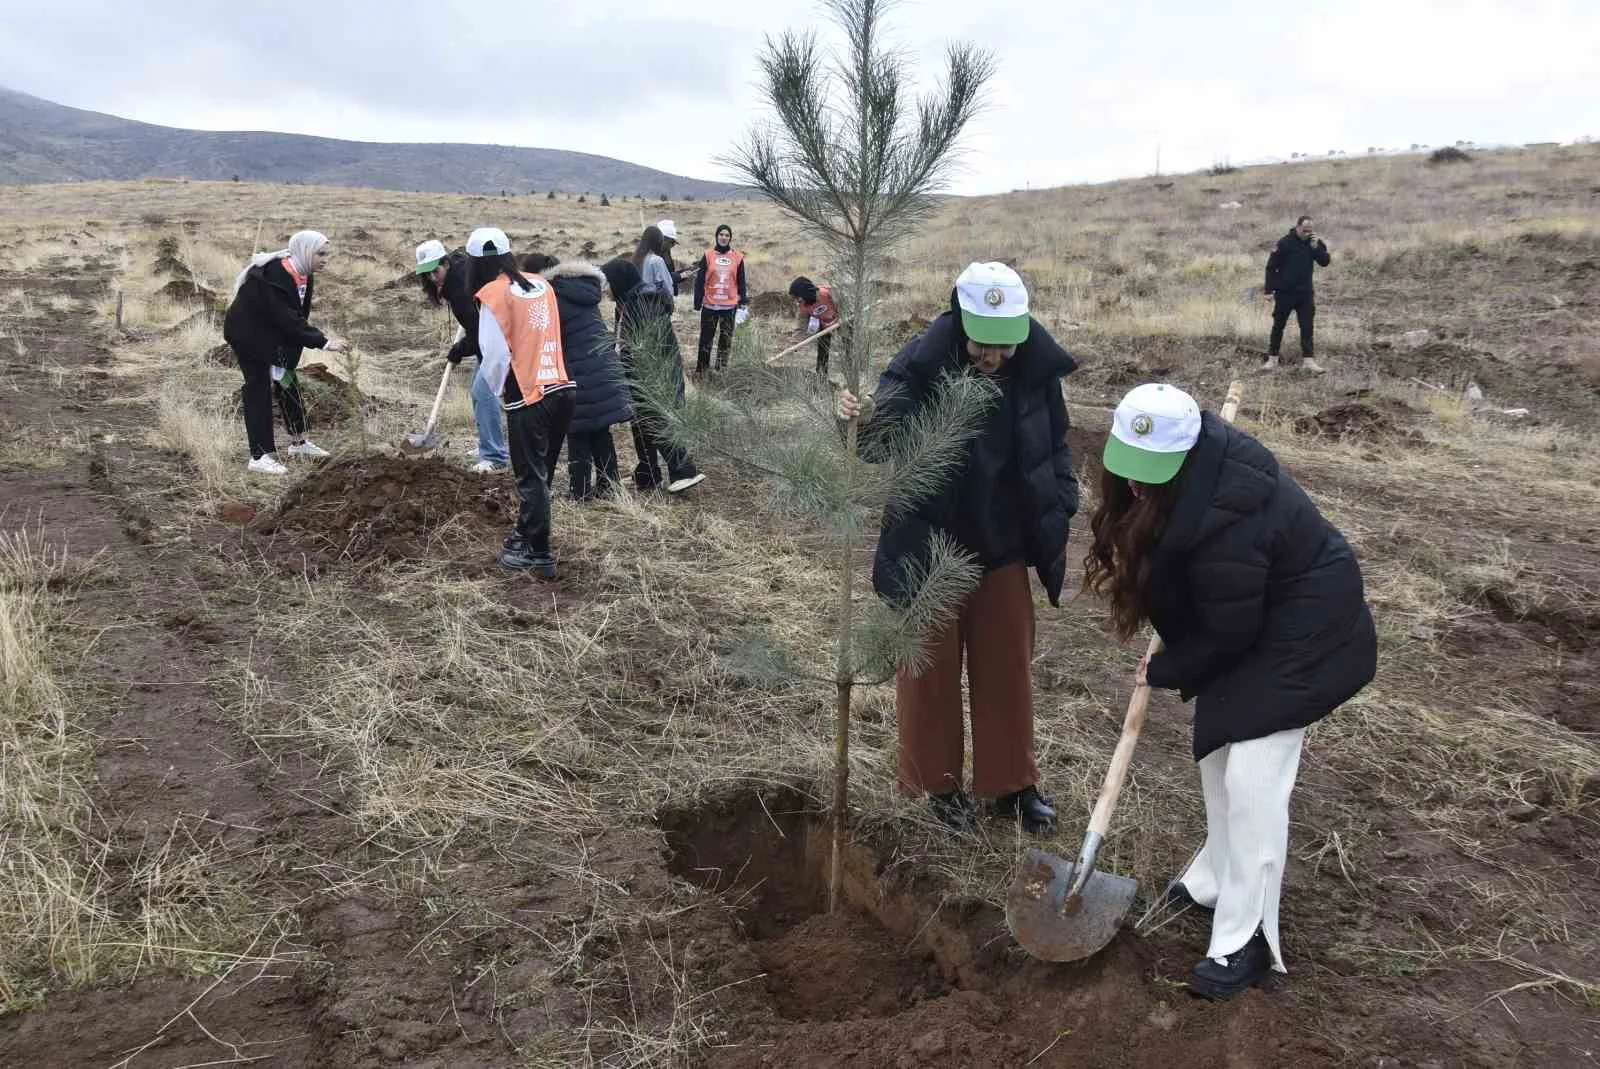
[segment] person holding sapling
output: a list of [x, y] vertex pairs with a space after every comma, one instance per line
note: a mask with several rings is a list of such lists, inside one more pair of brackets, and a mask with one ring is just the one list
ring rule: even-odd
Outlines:
[[1078, 487], [1072, 469], [1062, 380], [1077, 366], [1072, 358], [1029, 313], [1029, 297], [1022, 279], [1004, 263], [973, 263], [957, 277], [949, 308], [894, 357], [878, 383], [875, 403], [866, 408], [848, 389], [840, 394], [838, 417], [860, 419], [858, 450], [869, 463], [883, 459], [899, 423], [933, 400], [945, 375], [984, 375], [998, 394], [966, 447], [966, 462], [939, 493], [906, 510], [886, 513], [874, 557], [873, 580], [877, 593], [895, 605], [909, 601], [912, 578], [942, 531], [981, 565], [983, 577], [948, 628], [933, 640], [931, 665], [920, 676], [902, 668], [896, 682], [900, 787], [906, 794], [928, 795], [935, 816], [958, 830], [972, 825], [976, 809], [963, 787], [962, 666], [965, 659], [971, 704], [974, 794], [994, 799], [1000, 816], [1018, 820], [1029, 834], [1049, 834], [1057, 824], [1051, 801], [1040, 792], [1035, 752], [1031, 666], [1035, 642], [1035, 613], [1027, 569], [1035, 568], [1051, 605], [1058, 605], [1064, 582], [1068, 526], [1078, 506]]
[[581, 261], [562, 262], [551, 256], [535, 253], [524, 258], [523, 269], [548, 280], [557, 297], [563, 353], [569, 375], [577, 385], [573, 414], [567, 436], [570, 497], [580, 502], [611, 495], [618, 485], [618, 463], [611, 426], [634, 419], [613, 336], [609, 333], [599, 310], [606, 278], [598, 268]]
[[736, 315], [748, 305], [744, 255], [731, 247], [732, 228], [723, 223], [716, 230], [714, 247], [704, 254], [695, 270], [694, 289], [694, 308], [702, 314], [696, 368], [697, 373], [703, 374], [711, 368], [711, 352], [714, 339], [717, 345], [716, 370], [726, 370], [736, 324]]
[[233, 350], [244, 378], [241, 400], [251, 459], [246, 470], [255, 474], [282, 475], [288, 471], [276, 457], [272, 410], [275, 397], [291, 440], [289, 455], [321, 459], [330, 455], [307, 438], [307, 422], [295, 372], [305, 347], [343, 353], [348, 346], [342, 339], [331, 339], [308, 321], [313, 301], [315, 273], [326, 265], [333, 250], [327, 238], [319, 232], [306, 230], [295, 233], [282, 251], [255, 254], [236, 279], [224, 323], [224, 338]]
[[1085, 588], [1109, 598], [1113, 633], [1127, 641], [1148, 619], [1166, 647], [1139, 665], [1137, 682], [1195, 699], [1193, 742], [1205, 805], [1207, 837], [1196, 857], [1166, 891], [1165, 902], [1214, 911], [1206, 957], [1190, 972], [1190, 990], [1207, 998], [1226, 999], [1284, 968], [1279, 937], [1279, 903], [1289, 835], [1289, 805], [1306, 728], [1358, 693], [1375, 676], [1378, 647], [1360, 569], [1351, 547], [1271, 453], [1251, 436], [1198, 407], [1189, 395], [1171, 385], [1147, 384], [1134, 389], [1118, 403], [1104, 451], [1100, 502], [1092, 521], [1092, 545], [1085, 558]]
[[525, 277], [517, 266], [505, 234], [497, 228], [481, 228], [470, 234], [466, 249], [469, 259], [469, 287], [479, 308], [478, 339], [482, 358], [478, 373], [493, 396], [501, 398], [507, 419], [509, 452], [521, 505], [514, 533], [507, 538], [498, 559], [506, 569], [531, 569], [544, 578], [556, 578], [557, 566], [551, 547], [550, 483], [573, 412], [575, 385], [566, 372], [557, 299], [551, 285], [538, 276]]
[[[450, 254], [439, 240], [427, 240], [416, 247], [416, 271], [429, 301], [436, 307], [447, 304], [458, 324], [457, 336], [446, 356], [448, 363], [458, 366], [468, 355], [481, 360], [477, 340], [478, 310], [468, 286], [469, 258], [462, 254]], [[481, 377], [473, 376], [472, 407], [477, 430], [477, 444], [470, 453], [479, 459], [472, 469], [481, 473], [503, 471], [509, 463], [502, 410], [496, 397], [484, 391]]]
[[[805, 276], [798, 276], [791, 282], [788, 292], [795, 301], [800, 315], [805, 321], [805, 327], [808, 335], [814, 335], [833, 326], [839, 318], [838, 308], [828, 287], [818, 285]], [[827, 375], [834, 331], [826, 334], [816, 340], [816, 372], [820, 375]]]
[[616, 338], [635, 413], [632, 429], [637, 462], [633, 477], [636, 488], [649, 491], [665, 483], [669, 493], [680, 494], [705, 481], [685, 449], [671, 443], [659, 427], [660, 417], [652, 411], [643, 383], [656, 363], [669, 378], [675, 408], [685, 405], [685, 385], [681, 354], [672, 326], [672, 299], [644, 281], [637, 267], [627, 259], [615, 258], [600, 267], [616, 305]]

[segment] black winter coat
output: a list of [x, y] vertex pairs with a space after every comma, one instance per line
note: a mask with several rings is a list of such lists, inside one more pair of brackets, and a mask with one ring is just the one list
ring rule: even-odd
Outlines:
[[445, 278], [441, 287], [441, 292], [453, 315], [464, 332], [463, 336], [453, 344], [446, 357], [453, 364], [458, 364], [468, 356], [481, 357], [478, 339], [479, 307], [469, 287], [468, 279], [470, 268], [468, 258], [462, 253], [455, 253], [448, 258]]
[[627, 292], [618, 303], [617, 323], [624, 373], [631, 381], [640, 378], [634, 363], [646, 355], [639, 351], [643, 344], [664, 345], [669, 352], [661, 354], [673, 379], [676, 403], [681, 407], [686, 401], [686, 387], [681, 349], [673, 329], [674, 301], [647, 283], [640, 282]]
[[[1025, 563], [1035, 568], [1052, 605], [1058, 605], [1065, 577], [1065, 553], [1070, 521], [1078, 508], [1079, 494], [1068, 443], [1068, 420], [1061, 380], [1076, 368], [1074, 360], [1036, 320], [1028, 336], [1008, 362], [1013, 420], [1006, 432], [1013, 450], [1016, 502], [1008, 520], [1019, 527], [1011, 540], [1020, 545]], [[931, 395], [943, 374], [962, 374], [971, 367], [958, 314], [945, 311], [896, 355], [880, 379], [876, 409], [859, 431], [858, 445], [862, 458], [870, 462], [886, 461], [884, 433]], [[964, 474], [958, 472], [940, 493], [902, 514], [884, 516], [874, 560], [873, 581], [876, 592], [891, 603], [903, 604], [911, 593], [906, 584], [906, 571], [924, 560], [933, 532], [942, 530], [959, 539]]]
[[1322, 239], [1313, 238], [1309, 241], [1302, 239], [1296, 231], [1290, 230], [1277, 244], [1267, 261], [1263, 291], [1285, 297], [1314, 296], [1313, 276], [1314, 265], [1329, 266], [1332, 257]]
[[325, 334], [307, 322], [313, 299], [314, 277], [307, 277], [305, 297], [301, 300], [294, 278], [278, 259], [249, 269], [224, 318], [224, 337], [241, 362], [272, 365], [290, 369], [296, 368], [304, 348], [322, 349], [328, 342]]
[[1177, 499], [1152, 562], [1147, 595], [1148, 615], [1167, 648], [1150, 662], [1146, 678], [1153, 687], [1180, 690], [1185, 700], [1195, 696], [1194, 753], [1197, 760], [1226, 744], [1250, 740], [1318, 721], [1360, 691], [1376, 674], [1376, 637], [1359, 566], [1349, 545], [1269, 451], [1251, 436], [1204, 412], [1201, 435], [1180, 472]]
[[612, 334], [607, 330], [600, 309], [605, 278], [597, 267], [577, 261], [554, 265], [541, 275], [550, 283], [557, 299], [564, 364], [569, 375], [576, 384], [576, 401], [570, 428], [572, 433], [588, 433], [633, 419], [629, 395]]

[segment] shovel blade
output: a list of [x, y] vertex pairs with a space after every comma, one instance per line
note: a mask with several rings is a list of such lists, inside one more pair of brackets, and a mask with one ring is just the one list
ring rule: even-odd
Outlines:
[[1007, 923], [1016, 941], [1033, 957], [1048, 961], [1076, 961], [1090, 956], [1109, 944], [1132, 907], [1138, 884], [1132, 879], [1098, 871], [1092, 873], [1076, 903], [1065, 902], [1066, 891], [1075, 874], [1075, 862], [1035, 849], [1029, 849], [1008, 892], [1006, 906]]
[[406, 450], [412, 452], [425, 452], [430, 451], [437, 447], [443, 439], [439, 431], [435, 430], [418, 434], [408, 434], [403, 445]]

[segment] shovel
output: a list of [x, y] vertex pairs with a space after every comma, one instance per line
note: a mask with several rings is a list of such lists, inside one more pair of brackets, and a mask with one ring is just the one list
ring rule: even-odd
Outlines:
[[404, 449], [411, 452], [427, 452], [437, 447], [442, 439], [439, 427], [440, 414], [447, 387], [452, 366], [447, 360], [426, 427], [420, 434], [408, 434], [403, 445]]
[[[1135, 879], [1097, 871], [1095, 865], [1129, 769], [1150, 700], [1150, 686], [1137, 685], [1125, 713], [1122, 732], [1108, 768], [1076, 862], [1036, 849], [1029, 849], [1008, 892], [1006, 907], [1007, 924], [1018, 942], [1031, 956], [1048, 961], [1077, 961], [1094, 954], [1110, 942], [1130, 910], [1138, 887]], [[1242, 382], [1231, 383], [1220, 417], [1231, 424], [1242, 397]], [[1147, 656], [1152, 658], [1164, 648], [1158, 634], [1151, 639]]]

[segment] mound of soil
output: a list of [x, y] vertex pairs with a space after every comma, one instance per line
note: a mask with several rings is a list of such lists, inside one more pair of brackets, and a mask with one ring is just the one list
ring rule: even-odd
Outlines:
[[1295, 421], [1294, 428], [1298, 433], [1319, 435], [1340, 440], [1373, 440], [1398, 436], [1403, 432], [1391, 416], [1368, 404], [1356, 400], [1328, 407], [1312, 415], [1302, 416]]
[[165, 273], [187, 278], [190, 274], [188, 266], [182, 261], [180, 245], [177, 238], [169, 235], [162, 238], [157, 242], [155, 259], [152, 264], [153, 270], [158, 273]]
[[778, 291], [768, 291], [759, 294], [752, 298], [749, 306], [752, 314], [759, 317], [778, 317], [795, 315], [795, 302], [786, 292]]
[[459, 540], [461, 532], [449, 533], [446, 528], [466, 526], [487, 531], [503, 531], [514, 522], [518, 505], [511, 485], [504, 479], [484, 480], [434, 457], [412, 458], [378, 455], [335, 460], [316, 469], [287, 493], [276, 511], [257, 524], [258, 533], [287, 538], [301, 553], [316, 560], [392, 560], [437, 556], [450, 540]]
[[218, 294], [210, 288], [194, 281], [186, 270], [181, 277], [175, 277], [157, 291], [158, 295], [177, 301], [199, 303], [214, 307], [218, 300]]

